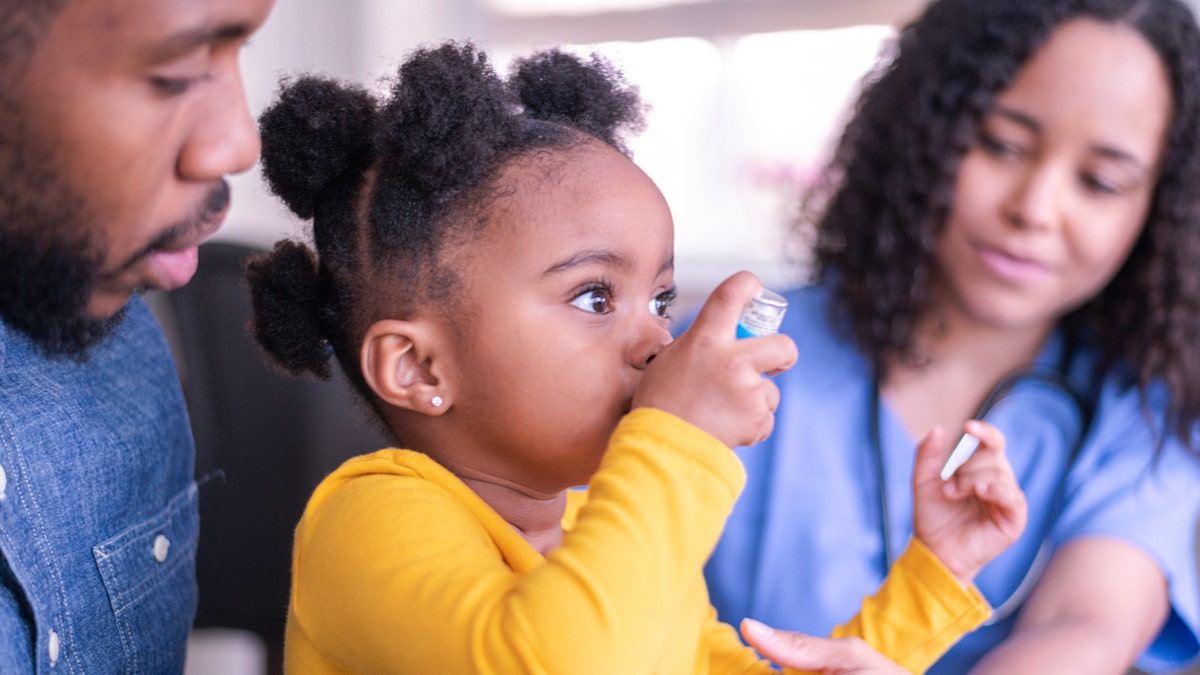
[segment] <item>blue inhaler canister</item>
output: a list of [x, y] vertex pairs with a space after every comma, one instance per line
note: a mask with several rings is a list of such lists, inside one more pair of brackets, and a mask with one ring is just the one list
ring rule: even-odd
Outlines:
[[749, 302], [743, 310], [736, 328], [736, 338], [741, 338], [772, 335], [778, 332], [788, 304], [785, 298], [775, 292], [764, 289], [760, 295]]

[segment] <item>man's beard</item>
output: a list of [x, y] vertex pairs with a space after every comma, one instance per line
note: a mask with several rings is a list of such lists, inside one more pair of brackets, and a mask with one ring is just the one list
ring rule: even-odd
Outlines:
[[106, 338], [123, 318], [124, 310], [105, 320], [88, 317], [86, 309], [100, 269], [94, 249], [84, 236], [75, 241], [53, 233], [40, 236], [6, 230], [0, 234], [0, 315], [12, 326], [26, 333], [50, 356], [65, 356], [84, 361], [91, 349]]
[[35, 147], [19, 118], [9, 103], [0, 98], [0, 120], [7, 129], [0, 131], [0, 318], [28, 335], [49, 355], [85, 360], [90, 349], [106, 338], [121, 321], [124, 311], [104, 320], [88, 317], [87, 308], [103, 262], [104, 245], [93, 233], [99, 232], [98, 219], [88, 212], [85, 198], [55, 169], [52, 149]]

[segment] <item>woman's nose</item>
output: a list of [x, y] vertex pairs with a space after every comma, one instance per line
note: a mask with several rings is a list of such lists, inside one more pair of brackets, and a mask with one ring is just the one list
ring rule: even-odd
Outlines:
[[1033, 166], [1018, 180], [1010, 191], [1004, 205], [1006, 218], [1013, 225], [1021, 228], [1042, 229], [1057, 227], [1062, 216], [1063, 191], [1065, 186], [1064, 172], [1052, 165]]

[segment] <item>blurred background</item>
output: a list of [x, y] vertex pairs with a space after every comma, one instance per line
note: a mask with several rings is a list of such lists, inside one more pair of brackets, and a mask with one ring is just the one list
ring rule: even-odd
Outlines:
[[[651, 106], [647, 130], [631, 143], [635, 161], [657, 182], [672, 207], [676, 224], [676, 279], [681, 297], [674, 315], [684, 317], [725, 277], [741, 268], [756, 272], [768, 287], [783, 288], [802, 279], [801, 266], [787, 263], [785, 229], [794, 214], [798, 194], [819, 170], [857, 87], [900, 26], [922, 9], [921, 0], [342, 0], [278, 0], [272, 15], [242, 56], [250, 107], [255, 116], [272, 100], [281, 76], [315, 72], [379, 87], [411, 49], [447, 39], [472, 40], [492, 53], [500, 69], [513, 57], [547, 45], [569, 45], [605, 54], [621, 68]], [[176, 351], [197, 443], [197, 475], [201, 480], [200, 607], [186, 675], [259, 675], [278, 672], [287, 602], [292, 530], [314, 485], [345, 458], [386, 445], [343, 385], [282, 377], [267, 367], [244, 329], [249, 315], [241, 272], [245, 257], [283, 237], [304, 236], [306, 227], [265, 191], [258, 168], [233, 179], [235, 202], [225, 228], [203, 249], [199, 274], [185, 289], [150, 298]]]
[[[271, 101], [281, 75], [314, 71], [371, 85], [381, 83], [412, 48], [449, 38], [473, 40], [491, 52], [502, 71], [510, 58], [550, 44], [576, 45], [608, 55], [640, 89], [651, 106], [647, 130], [632, 143], [634, 158], [661, 187], [674, 211], [677, 237], [676, 268], [683, 306], [694, 302], [729, 274], [742, 268], [757, 272], [769, 286], [785, 284], [793, 277], [780, 262], [782, 224], [789, 218], [797, 189], [815, 169], [859, 79], [874, 62], [882, 42], [924, 4], [919, 0], [412, 0], [346, 0], [335, 4], [318, 0], [279, 0], [269, 21], [243, 56], [251, 108], [256, 113]], [[264, 192], [260, 175], [255, 170], [236, 179], [234, 211], [218, 238], [262, 246], [301, 231], [278, 201]]]

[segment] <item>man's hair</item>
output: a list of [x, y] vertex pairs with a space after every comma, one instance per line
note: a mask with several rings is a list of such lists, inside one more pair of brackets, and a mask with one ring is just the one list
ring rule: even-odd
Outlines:
[[51, 21], [69, 0], [0, 0], [0, 84], [21, 73], [29, 56], [49, 25]]

